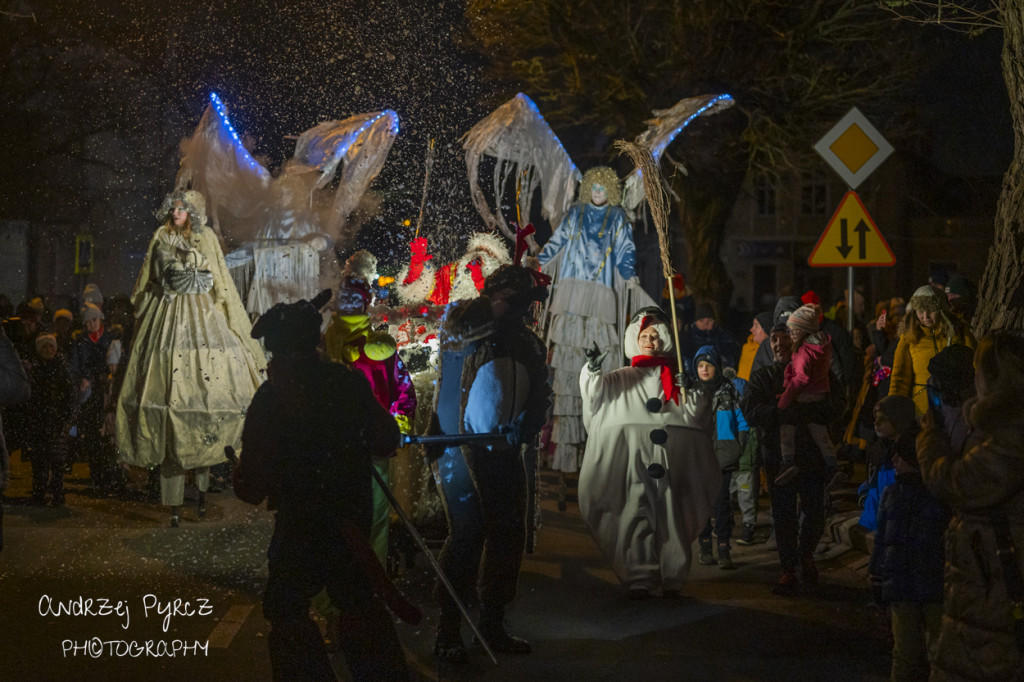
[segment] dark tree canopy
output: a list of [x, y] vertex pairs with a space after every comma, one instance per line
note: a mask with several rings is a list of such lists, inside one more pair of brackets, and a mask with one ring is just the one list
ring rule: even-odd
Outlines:
[[915, 33], [878, 6], [856, 0], [819, 0], [797, 4], [783, 0], [470, 0], [467, 11], [472, 38], [489, 59], [493, 77], [519, 86], [534, 98], [555, 129], [586, 130], [596, 143], [579, 156], [591, 162], [608, 159], [612, 140], [636, 136], [653, 109], [666, 108], [685, 96], [727, 91], [738, 102], [732, 111], [694, 122], [668, 152], [669, 161], [678, 160], [689, 170], [688, 176], [666, 169], [677, 195], [692, 284], [698, 295], [725, 305], [732, 289], [719, 256], [725, 223], [743, 180], [755, 172], [778, 176], [817, 163], [812, 144], [855, 104], [895, 141], [909, 131], [907, 84], [917, 73], [919, 49]]

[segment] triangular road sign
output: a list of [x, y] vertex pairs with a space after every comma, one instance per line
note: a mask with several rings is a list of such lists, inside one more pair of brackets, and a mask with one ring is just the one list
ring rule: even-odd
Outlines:
[[856, 193], [851, 190], [846, 193], [813, 250], [808, 260], [809, 265], [816, 267], [856, 266], [892, 266], [895, 262], [895, 257]]

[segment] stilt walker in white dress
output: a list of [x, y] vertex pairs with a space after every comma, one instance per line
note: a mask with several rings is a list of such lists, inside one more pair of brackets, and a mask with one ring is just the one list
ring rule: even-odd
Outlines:
[[205, 493], [209, 484], [209, 466], [223, 462], [225, 445], [240, 448], [241, 431], [248, 405], [265, 376], [266, 362], [259, 344], [250, 337], [251, 325], [231, 279], [216, 235], [205, 224], [205, 203], [198, 191], [175, 192], [167, 196], [156, 214], [163, 222], [152, 239], [131, 299], [137, 319], [127, 368], [116, 411], [116, 437], [119, 460], [139, 467], [161, 466], [160, 487], [162, 504], [171, 506], [171, 527], [179, 526], [178, 507], [183, 503], [186, 474], [192, 469], [200, 492], [198, 514], [205, 516]]

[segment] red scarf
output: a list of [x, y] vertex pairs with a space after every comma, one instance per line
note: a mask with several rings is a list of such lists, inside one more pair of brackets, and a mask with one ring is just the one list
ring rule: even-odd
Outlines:
[[88, 334], [89, 338], [93, 343], [97, 343], [104, 332], [104, 327], [102, 323], [97, 332]]
[[675, 359], [670, 357], [637, 355], [632, 358], [631, 363], [631, 367], [650, 367], [661, 366], [660, 376], [663, 390], [666, 400], [673, 400], [678, 406], [680, 393], [679, 387], [675, 383], [674, 377], [678, 372]]

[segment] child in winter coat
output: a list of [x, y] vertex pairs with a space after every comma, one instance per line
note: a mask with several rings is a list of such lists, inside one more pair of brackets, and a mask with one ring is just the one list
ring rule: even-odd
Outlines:
[[944, 553], [944, 533], [950, 518], [950, 511], [928, 491], [923, 482], [918, 465], [914, 432], [897, 437], [894, 459], [896, 481], [884, 491], [878, 513], [878, 524], [869, 568], [872, 587], [877, 601], [890, 609], [893, 640], [891, 680], [912, 680], [927, 679], [929, 674], [928, 645], [938, 637], [942, 616]]
[[913, 439], [920, 430], [915, 415], [915, 407], [912, 399], [899, 395], [890, 395], [877, 402], [872, 413], [877, 441], [868, 449], [868, 479], [858, 488], [858, 500], [863, 509], [859, 521], [860, 525], [870, 531], [875, 531], [877, 527], [877, 514], [882, 494], [895, 480], [896, 474], [894, 462], [896, 441], [903, 435]]
[[740, 398], [747, 382], [735, 377], [735, 372], [730, 368], [723, 369], [715, 346], [706, 345], [698, 349], [692, 363], [698, 379], [694, 387], [711, 397], [714, 419], [713, 444], [721, 471], [721, 483], [715, 503], [714, 513], [699, 536], [700, 544], [699, 564], [710, 565], [715, 563], [712, 551], [712, 529], [717, 536], [718, 552], [718, 568], [727, 570], [734, 568], [730, 555], [730, 539], [734, 523], [731, 492], [736, 487], [745, 523], [749, 523], [752, 537], [754, 524], [748, 513], [756, 514], [756, 500], [750, 500], [751, 488], [748, 474], [746, 490], [734, 480], [739, 473], [739, 462], [744, 451], [749, 428], [740, 408]]
[[[779, 399], [778, 410], [785, 410], [794, 401], [804, 403], [826, 401], [831, 393], [829, 376], [831, 359], [830, 335], [818, 329], [823, 312], [819, 304], [809, 304], [801, 307], [790, 315], [786, 323], [794, 345], [792, 358], [784, 373], [784, 390]], [[774, 481], [778, 485], [786, 485], [800, 472], [794, 463], [796, 425], [784, 424], [780, 427], [782, 458], [780, 472]], [[807, 423], [806, 427], [824, 457], [827, 469], [831, 472], [836, 471], [837, 461], [835, 450], [828, 433], [827, 425], [823, 423]]]
[[27, 411], [29, 426], [26, 435], [26, 444], [32, 467], [32, 498], [34, 504], [43, 505], [48, 488], [52, 494], [51, 506], [62, 507], [65, 499], [63, 482], [65, 461], [68, 454], [68, 434], [77, 404], [77, 390], [65, 360], [58, 352], [58, 343], [56, 337], [50, 334], [37, 336], [35, 343], [37, 359], [32, 365], [29, 373], [31, 393]]

